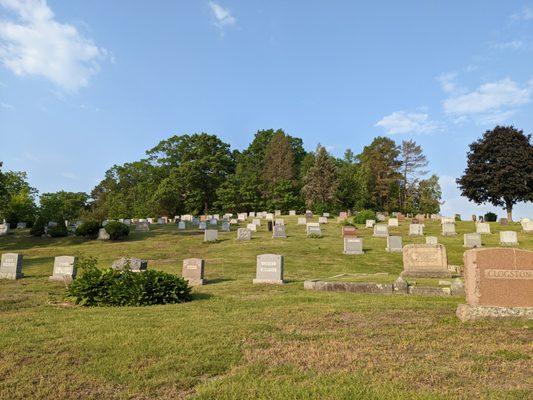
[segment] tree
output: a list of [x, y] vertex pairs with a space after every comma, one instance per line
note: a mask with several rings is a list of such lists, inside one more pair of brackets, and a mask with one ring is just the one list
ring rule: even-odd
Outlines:
[[398, 200], [394, 195], [398, 191], [399, 181], [401, 177], [399, 170], [401, 162], [398, 158], [400, 152], [398, 147], [394, 141], [385, 137], [376, 137], [369, 146], [365, 146], [362, 153], [358, 157], [364, 172], [367, 175], [359, 178], [367, 184], [366, 189], [369, 199], [369, 208], [392, 211], [397, 206]]
[[417, 189], [416, 194], [417, 212], [424, 214], [437, 214], [440, 210], [441, 201], [442, 193], [438, 178], [436, 175], [432, 175], [430, 178], [420, 181]]
[[424, 169], [428, 164], [426, 157], [423, 153], [421, 146], [417, 145], [415, 141], [412, 140], [402, 141], [400, 149], [401, 172], [402, 176], [401, 189], [399, 201], [401, 209], [405, 212], [412, 211], [413, 204], [409, 205], [407, 203], [412, 200], [419, 178], [420, 178], [428, 173]]
[[270, 141], [266, 149], [262, 175], [262, 179], [265, 183], [267, 188], [271, 189], [276, 186], [276, 184], [282, 181], [292, 181], [295, 177], [294, 155], [289, 138], [283, 132], [276, 132]]
[[45, 193], [40, 196], [40, 212], [48, 221], [73, 220], [78, 219], [82, 210], [86, 208], [89, 196], [83, 192], [72, 192], [61, 191], [53, 193]]
[[467, 156], [467, 166], [462, 176], [456, 180], [463, 196], [478, 204], [489, 202], [495, 206], [504, 206], [507, 212], [508, 219], [512, 221], [512, 213], [513, 205], [520, 201], [533, 201], [533, 147], [531, 143], [531, 134], [525, 135], [522, 130], [518, 130], [511, 126], [496, 126], [493, 130], [485, 132], [482, 138], [470, 144]]
[[323, 146], [318, 145], [313, 165], [309, 168], [304, 179], [304, 184], [302, 191], [306, 206], [315, 210], [328, 209], [334, 206], [335, 200], [335, 194], [338, 184], [338, 175], [336, 167], [329, 154]]
[[[0, 220], [4, 219], [11, 224], [15, 224], [18, 222], [25, 222], [31, 225], [34, 221], [37, 208], [35, 204], [35, 197], [38, 191], [27, 183], [27, 173], [19, 171], [8, 171], [4, 173], [0, 171]], [[0, 168], [2, 164], [0, 161]]]

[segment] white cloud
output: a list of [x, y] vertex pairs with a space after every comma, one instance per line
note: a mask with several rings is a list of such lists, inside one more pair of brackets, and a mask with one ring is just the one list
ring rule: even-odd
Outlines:
[[456, 81], [457, 79], [457, 73], [453, 72], [442, 74], [437, 78], [437, 79], [441, 85], [442, 90], [447, 93], [451, 93], [455, 92], [459, 89]]
[[396, 111], [389, 115], [384, 117], [376, 123], [375, 127], [380, 127], [384, 129], [386, 133], [390, 135], [395, 134], [416, 134], [433, 132], [439, 128], [439, 124], [429, 118], [429, 115], [425, 113], [407, 113], [403, 111]]
[[14, 73], [20, 76], [34, 75], [43, 77], [53, 82], [64, 90], [75, 91], [88, 85], [90, 78], [99, 71], [99, 62], [109, 56], [108, 52], [104, 49], [95, 45], [93, 41], [82, 36], [74, 26], [57, 22], [52, 11], [48, 6], [45, 0], [0, 0], [0, 5], [16, 15], [16, 20], [0, 20], [0, 61]]
[[516, 50], [520, 49], [524, 47], [524, 42], [520, 40], [513, 40], [513, 41], [498, 43], [491, 44], [492, 49], [505, 50]]
[[236, 19], [231, 13], [229, 9], [223, 7], [219, 4], [210, 0], [209, 5], [212, 13], [215, 19], [215, 24], [219, 29], [223, 29], [227, 26], [235, 25]]
[[10, 104], [4, 102], [0, 102], [0, 108], [4, 109], [8, 109], [9, 110], [14, 109], [14, 106]]
[[443, 105], [445, 113], [457, 120], [462, 120], [471, 118], [478, 123], [498, 123], [504, 121], [517, 111], [519, 106], [529, 103], [531, 99], [532, 88], [529, 86], [521, 87], [515, 82], [509, 78], [502, 80], [483, 84], [476, 90], [462, 94], [453, 95], [444, 101]]
[[532, 9], [528, 7], [524, 7], [523, 10], [512, 15], [511, 18], [515, 20], [533, 20], [533, 9]]

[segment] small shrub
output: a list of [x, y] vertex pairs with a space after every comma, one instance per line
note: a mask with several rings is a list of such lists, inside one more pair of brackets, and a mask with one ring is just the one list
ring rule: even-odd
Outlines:
[[45, 234], [45, 230], [46, 222], [43, 216], [38, 216], [33, 225], [30, 231], [31, 236], [35, 236], [39, 237]]
[[354, 217], [354, 221], [359, 224], [365, 224], [366, 220], [369, 219], [376, 220], [376, 214], [374, 211], [370, 210], [362, 210]]
[[487, 222], [493, 222], [497, 221], [497, 215], [495, 213], [491, 212], [487, 212], [484, 216], [484, 221]]
[[116, 221], [110, 221], [105, 227], [106, 232], [109, 234], [111, 240], [118, 240], [120, 239], [128, 236], [130, 232], [130, 230], [129, 226], [123, 223]]
[[57, 224], [56, 226], [50, 227], [47, 229], [47, 233], [52, 237], [64, 237], [68, 236], [68, 230], [65, 224], [65, 220], [60, 220]]
[[86, 221], [88, 222], [84, 222], [78, 226], [75, 232], [76, 236], [79, 236], [89, 238], [96, 238], [101, 227], [100, 223], [96, 221]]
[[183, 278], [160, 271], [152, 270], [141, 272], [134, 272], [127, 268], [123, 270], [101, 269], [96, 267], [97, 260], [93, 257], [80, 260], [78, 267], [80, 272], [77, 277], [67, 289], [67, 297], [77, 304], [85, 306], [140, 306], [186, 302], [191, 300], [191, 289]]
[[322, 235], [321, 235], [317, 233], [312, 233], [306, 236], [309, 238], [313, 238], [315, 239], [322, 238]]

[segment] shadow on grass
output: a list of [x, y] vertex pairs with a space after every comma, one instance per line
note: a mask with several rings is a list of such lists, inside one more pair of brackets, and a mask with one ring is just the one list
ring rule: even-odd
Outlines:
[[209, 285], [216, 284], [224, 282], [233, 281], [237, 280], [236, 279], [224, 278], [216, 278], [214, 279], [210, 279], [206, 280], [206, 284]]
[[191, 295], [192, 301], [195, 301], [208, 300], [214, 297], [212, 294], [206, 293], [192, 293]]

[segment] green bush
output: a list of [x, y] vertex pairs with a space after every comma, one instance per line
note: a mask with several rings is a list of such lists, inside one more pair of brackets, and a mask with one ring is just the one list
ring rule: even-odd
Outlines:
[[77, 277], [67, 289], [67, 297], [76, 303], [85, 306], [139, 306], [178, 303], [190, 301], [191, 297], [190, 293], [191, 289], [183, 278], [160, 271], [152, 270], [141, 272], [134, 272], [127, 268], [123, 270], [101, 269], [96, 267], [97, 260], [93, 258], [81, 259], [78, 266], [80, 272]]
[[68, 231], [64, 220], [59, 220], [56, 226], [50, 227], [48, 228], [47, 233], [52, 237], [63, 237], [68, 236]]
[[45, 230], [46, 222], [43, 216], [38, 216], [33, 225], [30, 231], [31, 236], [35, 236], [39, 237], [45, 234]]
[[495, 213], [491, 212], [487, 212], [484, 216], [484, 221], [487, 222], [493, 222], [497, 221], [497, 215]]
[[358, 212], [356, 216], [354, 217], [354, 221], [359, 224], [365, 224], [366, 220], [369, 219], [376, 220], [376, 214], [374, 211], [370, 210], [363, 210], [359, 212]]
[[77, 227], [75, 232], [76, 236], [79, 236], [89, 238], [96, 238], [101, 227], [100, 223], [96, 221], [86, 221], [88, 222], [84, 222]]
[[116, 221], [110, 221], [105, 227], [106, 232], [109, 234], [111, 240], [118, 240], [125, 237], [129, 235], [130, 230], [129, 226], [123, 223]]

